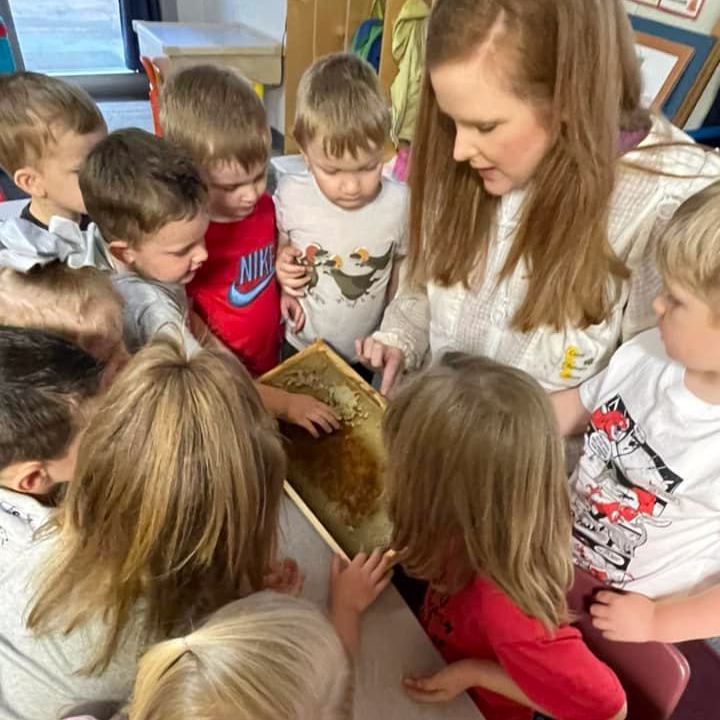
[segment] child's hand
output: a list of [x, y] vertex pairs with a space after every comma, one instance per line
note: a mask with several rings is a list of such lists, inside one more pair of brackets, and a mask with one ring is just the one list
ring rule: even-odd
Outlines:
[[304, 575], [300, 572], [296, 561], [291, 558], [286, 558], [281, 562], [273, 563], [268, 574], [264, 576], [264, 588], [295, 597], [299, 596], [302, 590], [304, 582]]
[[285, 245], [280, 251], [276, 261], [276, 271], [278, 280], [284, 292], [293, 297], [301, 297], [305, 294], [303, 288], [310, 282], [310, 277], [307, 266], [298, 264], [297, 259], [302, 256], [302, 252], [298, 249], [289, 245]]
[[304, 312], [300, 303], [296, 298], [289, 295], [283, 290], [281, 297], [281, 313], [283, 318], [286, 323], [290, 323], [293, 330], [296, 333], [300, 332], [304, 326], [305, 318]]
[[359, 614], [365, 611], [387, 586], [391, 579], [390, 567], [392, 562], [385, 556], [381, 550], [377, 549], [368, 556], [361, 552], [349, 563], [336, 554], [333, 558], [331, 567], [330, 590], [331, 613], [349, 612]]
[[424, 678], [404, 678], [403, 683], [405, 690], [410, 697], [418, 702], [429, 703], [449, 702], [468, 689], [477, 685], [476, 678], [481, 667], [482, 661], [470, 659], [458, 661], [447, 666], [434, 675]]
[[341, 424], [339, 417], [333, 409], [311, 396], [303, 394], [289, 394], [285, 415], [284, 419], [293, 424], [303, 427], [315, 438], [319, 437], [318, 427], [328, 434], [339, 429]]
[[344, 646], [351, 657], [358, 659], [360, 648], [360, 616], [388, 585], [391, 578], [390, 567], [392, 562], [377, 548], [369, 557], [363, 553], [358, 554], [349, 564], [338, 555], [333, 556], [331, 567], [329, 616]]
[[382, 373], [380, 392], [383, 396], [388, 396], [395, 386], [404, 369], [405, 359], [403, 352], [398, 348], [386, 345], [375, 340], [371, 336], [363, 339], [357, 339], [355, 345], [358, 361], [373, 371]]
[[643, 642], [657, 640], [656, 603], [652, 600], [643, 595], [635, 593], [619, 593], [611, 591], [599, 591], [590, 609], [593, 625], [602, 632], [603, 636], [610, 640], [630, 642]]

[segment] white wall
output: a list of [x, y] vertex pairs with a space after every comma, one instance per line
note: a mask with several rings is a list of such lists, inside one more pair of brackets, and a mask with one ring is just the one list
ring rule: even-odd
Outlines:
[[[624, 0], [627, 10], [632, 14], [670, 25], [696, 32], [710, 34], [720, 20], [720, 0], [706, 0], [700, 14], [695, 21], [660, 11], [647, 5], [630, 0]], [[720, 67], [714, 74], [685, 127], [689, 129], [695, 129], [700, 126], [708, 112], [715, 97], [720, 89]]]
[[175, 3], [177, 19], [183, 22], [241, 22], [251, 26], [269, 35], [279, 41], [283, 39], [285, 27], [286, 11], [286, 0], [168, 0]]

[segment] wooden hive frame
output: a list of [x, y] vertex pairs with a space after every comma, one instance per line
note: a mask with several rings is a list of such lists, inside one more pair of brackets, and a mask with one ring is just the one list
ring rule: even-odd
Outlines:
[[[307, 348], [295, 355], [261, 377], [261, 383], [273, 385], [278, 383], [281, 377], [289, 372], [303, 367], [309, 359], [321, 358], [339, 372], [348, 386], [353, 390], [361, 394], [381, 411], [385, 411], [387, 404], [386, 399], [366, 382], [322, 340], [318, 340]], [[332, 550], [347, 559], [347, 553], [338, 541], [309, 506], [294, 487], [290, 481], [286, 480], [284, 484], [285, 493]]]

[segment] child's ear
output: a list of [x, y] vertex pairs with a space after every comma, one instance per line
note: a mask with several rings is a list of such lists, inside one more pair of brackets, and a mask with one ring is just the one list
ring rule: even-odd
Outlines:
[[22, 461], [5, 468], [2, 474], [2, 485], [18, 492], [33, 494], [42, 494], [47, 483], [47, 475], [44, 469], [43, 463], [39, 461]]
[[112, 256], [124, 264], [129, 266], [133, 264], [134, 258], [134, 253], [129, 247], [127, 241], [117, 241], [113, 240], [108, 244], [108, 248]]
[[32, 197], [45, 197], [46, 191], [42, 175], [33, 167], [27, 166], [17, 169], [13, 175], [13, 181], [18, 188]]

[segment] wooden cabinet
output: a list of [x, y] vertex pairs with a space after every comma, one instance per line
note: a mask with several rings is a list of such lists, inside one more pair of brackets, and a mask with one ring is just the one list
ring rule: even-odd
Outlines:
[[[362, 22], [370, 17], [373, 0], [287, 0], [287, 29], [284, 64], [285, 110], [284, 132], [285, 136], [285, 152], [290, 153], [297, 152], [297, 147], [292, 139], [291, 132], [296, 104], [297, 85], [303, 73], [317, 58], [332, 52], [348, 50], [356, 31]], [[385, 8], [383, 40], [379, 78], [389, 100], [389, 89], [398, 70], [391, 53], [392, 28], [405, 0], [385, 0]]]

